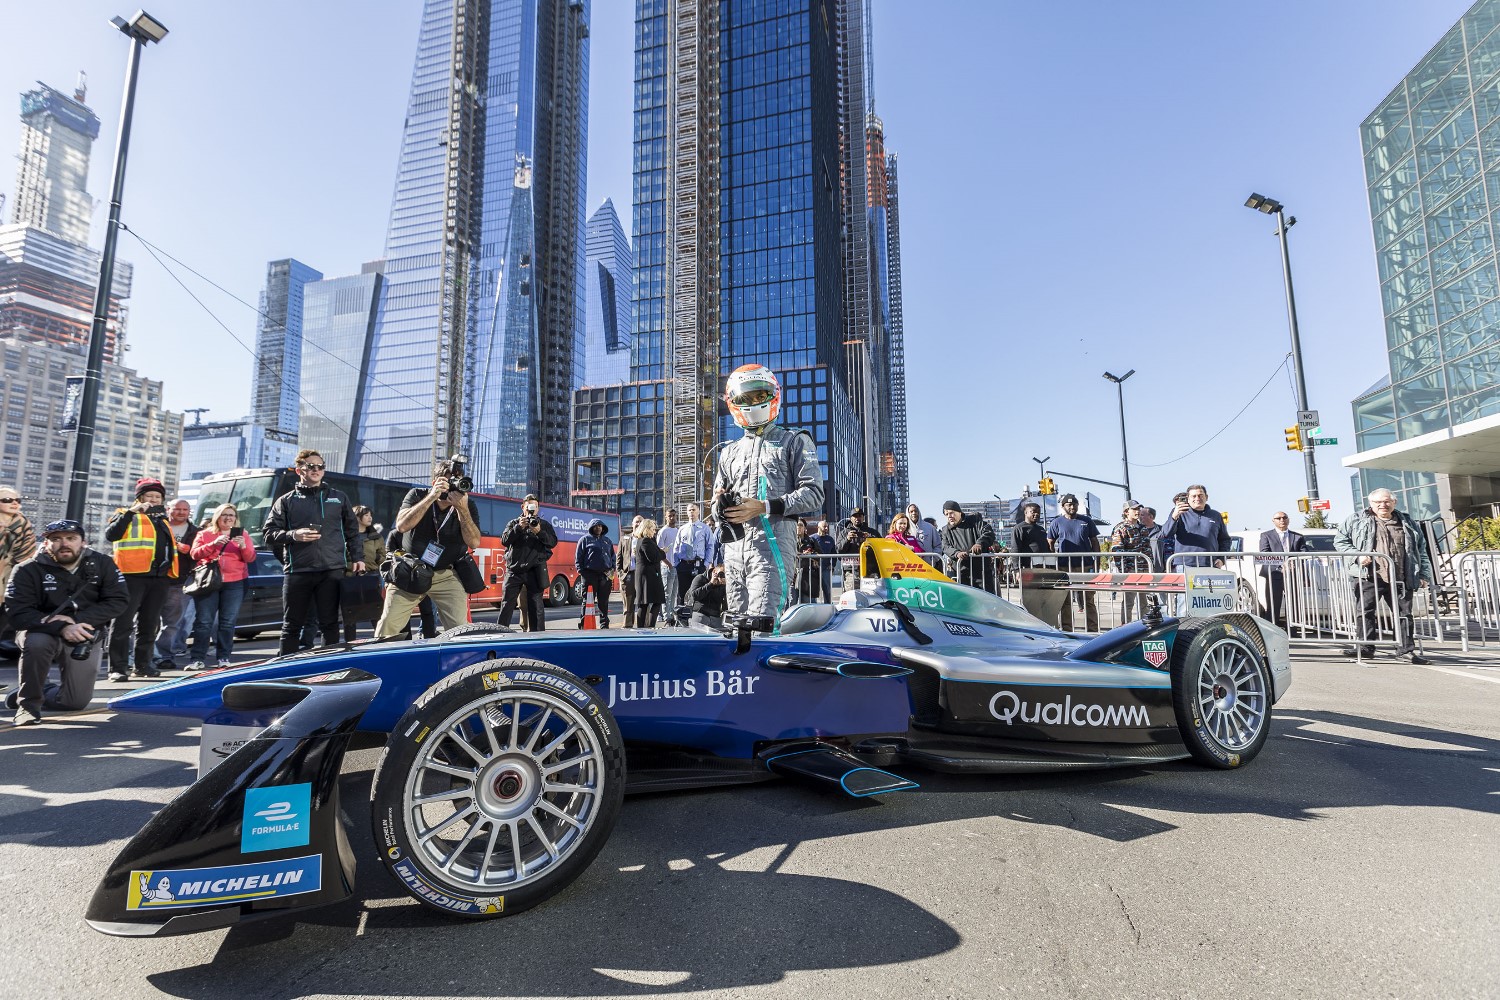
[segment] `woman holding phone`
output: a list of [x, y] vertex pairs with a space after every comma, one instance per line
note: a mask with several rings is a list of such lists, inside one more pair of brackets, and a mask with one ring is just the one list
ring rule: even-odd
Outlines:
[[[211, 525], [196, 536], [191, 553], [196, 562], [218, 562], [223, 580], [223, 586], [211, 594], [195, 594], [196, 614], [191, 640], [192, 661], [183, 669], [196, 671], [228, 665], [233, 650], [234, 630], [246, 590], [249, 571], [255, 560], [255, 548], [248, 534], [238, 524], [238, 513], [233, 504], [226, 503], [214, 510]], [[206, 661], [210, 629], [215, 633], [215, 664]]]

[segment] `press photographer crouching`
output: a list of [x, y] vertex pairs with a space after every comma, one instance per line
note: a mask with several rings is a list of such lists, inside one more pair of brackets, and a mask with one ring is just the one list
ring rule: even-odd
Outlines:
[[545, 630], [544, 599], [548, 586], [546, 568], [552, 552], [557, 544], [557, 536], [551, 524], [539, 516], [539, 504], [535, 495], [527, 495], [523, 501], [522, 515], [508, 523], [500, 538], [506, 553], [506, 579], [499, 624], [509, 626], [520, 592], [524, 588], [527, 594], [527, 631], [541, 631]]
[[482, 578], [469, 550], [482, 544], [476, 503], [467, 495], [474, 483], [464, 472], [464, 458], [458, 456], [436, 463], [430, 489], [414, 488], [405, 496], [393, 528], [402, 533], [401, 550], [392, 552], [382, 568], [388, 584], [381, 618], [375, 630], [378, 637], [395, 636], [408, 630], [412, 613], [425, 596], [431, 598], [445, 629], [468, 622], [468, 594], [484, 588]]
[[[92, 700], [107, 625], [125, 611], [131, 596], [122, 573], [110, 556], [85, 547], [82, 525], [70, 519], [47, 523], [40, 552], [15, 569], [5, 592], [5, 605], [22, 651], [19, 669], [19, 688], [8, 695], [5, 704], [15, 712], [14, 723], [19, 726], [39, 723], [42, 708], [73, 710], [85, 708]], [[46, 683], [52, 665], [60, 667], [61, 683]]]

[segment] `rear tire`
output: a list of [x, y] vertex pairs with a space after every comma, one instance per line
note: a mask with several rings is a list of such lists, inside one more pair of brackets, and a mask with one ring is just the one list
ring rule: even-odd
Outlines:
[[1232, 619], [1214, 618], [1186, 623], [1180, 628], [1174, 643], [1171, 670], [1174, 707], [1181, 736], [1194, 759], [1205, 766], [1221, 769], [1237, 768], [1257, 756], [1268, 737], [1271, 717], [1272, 682], [1257, 637]]
[[569, 586], [565, 576], [559, 575], [551, 580], [545, 599], [546, 607], [558, 607], [563, 605], [567, 602], [569, 591]]
[[624, 793], [625, 755], [618, 727], [603, 699], [571, 673], [533, 659], [505, 658], [475, 663], [432, 686], [396, 724], [376, 773], [371, 793], [373, 831], [383, 864], [410, 895], [429, 908], [464, 919], [491, 919], [519, 913], [559, 893], [589, 865], [610, 836]]

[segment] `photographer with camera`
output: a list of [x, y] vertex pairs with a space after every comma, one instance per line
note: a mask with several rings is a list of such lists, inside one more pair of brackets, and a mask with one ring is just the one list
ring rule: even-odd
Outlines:
[[465, 460], [461, 455], [436, 463], [429, 489], [413, 488], [404, 499], [393, 526], [403, 534], [401, 550], [430, 571], [430, 584], [423, 590], [407, 589], [418, 584], [393, 571], [387, 589], [382, 613], [375, 635], [386, 638], [407, 630], [413, 612], [425, 595], [431, 598], [445, 630], [469, 622], [468, 595], [458, 570], [459, 564], [466, 561], [473, 566], [470, 549], [482, 544], [477, 504], [468, 494], [473, 488], [473, 480], [464, 473]]
[[[7, 695], [6, 705], [13, 710], [16, 726], [39, 723], [42, 708], [70, 710], [86, 708], [92, 698], [101, 656], [103, 630], [126, 610], [132, 596], [125, 578], [111, 557], [86, 547], [82, 527], [77, 521], [61, 520], [45, 525], [41, 551], [15, 569], [5, 593], [5, 603], [21, 649], [18, 688]], [[47, 684], [47, 678], [53, 664], [60, 668], [61, 684]]]
[[529, 631], [545, 630], [544, 599], [548, 587], [547, 564], [558, 540], [553, 526], [539, 515], [539, 502], [534, 495], [529, 494], [524, 498], [521, 516], [510, 521], [503, 531], [500, 540], [505, 549], [506, 577], [498, 624], [508, 627], [517, 606], [520, 591], [524, 588], [527, 593], [527, 626]]
[[[160, 677], [160, 672], [154, 665], [154, 648], [170, 587], [176, 586], [182, 568], [178, 543], [164, 506], [165, 488], [159, 479], [143, 478], [136, 483], [134, 505], [118, 510], [105, 527], [105, 539], [112, 543], [114, 560], [129, 588], [129, 601], [114, 624], [109, 647], [109, 680], [122, 682], [132, 676], [143, 679]], [[131, 668], [131, 636], [134, 634], [134, 664]]]
[[339, 597], [346, 564], [356, 573], [364, 571], [363, 547], [352, 505], [345, 494], [324, 484], [326, 465], [321, 454], [311, 448], [300, 451], [294, 464], [300, 478], [295, 488], [273, 501], [264, 525], [263, 535], [266, 545], [274, 551], [284, 550], [283, 616], [278, 655], [295, 652], [310, 610], [315, 610], [323, 644], [330, 647], [339, 641]]
[[725, 399], [731, 414], [745, 434], [723, 448], [714, 483], [714, 510], [724, 555], [727, 613], [777, 619], [789, 603], [796, 563], [795, 525], [798, 515], [819, 511], [824, 500], [822, 471], [813, 441], [805, 431], [787, 429], [775, 423], [780, 413], [781, 387], [774, 373], [763, 365], [751, 364], [738, 367], [728, 378]]

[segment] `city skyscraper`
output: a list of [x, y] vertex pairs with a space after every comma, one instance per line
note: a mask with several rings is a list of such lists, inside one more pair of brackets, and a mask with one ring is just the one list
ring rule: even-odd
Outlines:
[[21, 137], [12, 224], [36, 227], [81, 245], [89, 242], [94, 201], [86, 189], [92, 143], [99, 135], [101, 121], [85, 103], [86, 81], [81, 73], [78, 86], [71, 97], [39, 81], [36, 89], [21, 94]]
[[1370, 491], [1383, 486], [1395, 492], [1399, 508], [1415, 517], [1490, 515], [1500, 492], [1500, 344], [1500, 260], [1495, 235], [1500, 186], [1500, 0], [1478, 0], [1360, 125], [1384, 319], [1389, 373], [1352, 403], [1358, 453], [1344, 458], [1343, 465], [1361, 470], [1355, 478], [1356, 511]]
[[573, 362], [583, 327], [583, 301], [589, 0], [426, 0], [423, 13], [385, 251], [387, 288], [368, 367], [358, 426], [360, 472], [424, 480], [434, 458], [465, 451], [479, 488], [516, 494], [534, 490], [550, 500], [566, 498]]
[[328, 278], [305, 285], [303, 296], [303, 338], [299, 427], [297, 438], [299, 445], [318, 450], [331, 471], [357, 473], [361, 450], [355, 433], [366, 383], [361, 374], [367, 368], [378, 321], [384, 283], [382, 260], [364, 264], [360, 274]]
[[625, 382], [629, 379], [631, 334], [633, 322], [632, 284], [634, 260], [630, 245], [612, 201], [607, 199], [588, 221], [586, 236], [586, 321], [581, 363], [576, 365], [575, 388]]
[[321, 272], [295, 259], [287, 258], [268, 262], [265, 285], [260, 296], [260, 314], [257, 331], [255, 364], [252, 383], [252, 421], [262, 427], [296, 435], [298, 431], [300, 385], [303, 349], [303, 292], [307, 285], [322, 278]]
[[[738, 433], [723, 406], [704, 406], [719, 397], [727, 374], [742, 363], [763, 362], [781, 374], [789, 391], [782, 421], [812, 433], [825, 471], [827, 513], [842, 515], [855, 505], [879, 499], [878, 515], [895, 495], [895, 449], [889, 404], [889, 270], [883, 137], [872, 111], [868, 0], [637, 0], [634, 247], [636, 256], [636, 323], [632, 346], [632, 379], [666, 379], [671, 393], [657, 422], [666, 441], [661, 473], [636, 479], [636, 495], [621, 498], [621, 511], [684, 504], [706, 492], [703, 456], [717, 443]], [[876, 481], [879, 469], [888, 469], [885, 489]]]
[[[91, 143], [98, 133], [98, 119], [84, 103], [82, 82], [71, 98], [44, 84], [21, 95], [22, 135], [12, 224], [0, 226], [0, 389], [5, 405], [5, 440], [0, 447], [0, 479], [19, 489], [35, 524], [62, 517], [74, 442], [68, 422], [84, 375], [101, 254], [88, 245], [93, 201], [86, 188]], [[130, 500], [135, 479], [146, 475], [176, 480], [182, 429], [182, 416], [164, 409], [161, 384], [119, 364], [124, 348], [133, 268], [117, 260], [108, 301], [104, 347], [105, 361], [85, 504], [87, 533], [96, 538], [108, 511]]]
[[[88, 245], [94, 201], [87, 189], [91, 149], [100, 127], [99, 119], [86, 104], [83, 74], [72, 97], [43, 83], [21, 95], [21, 130], [16, 187], [10, 226], [0, 226], [0, 332], [81, 352], [87, 352], [101, 255]], [[119, 361], [123, 355], [126, 314], [124, 302], [130, 295], [132, 269], [129, 263], [116, 261], [106, 326], [105, 361]]]

